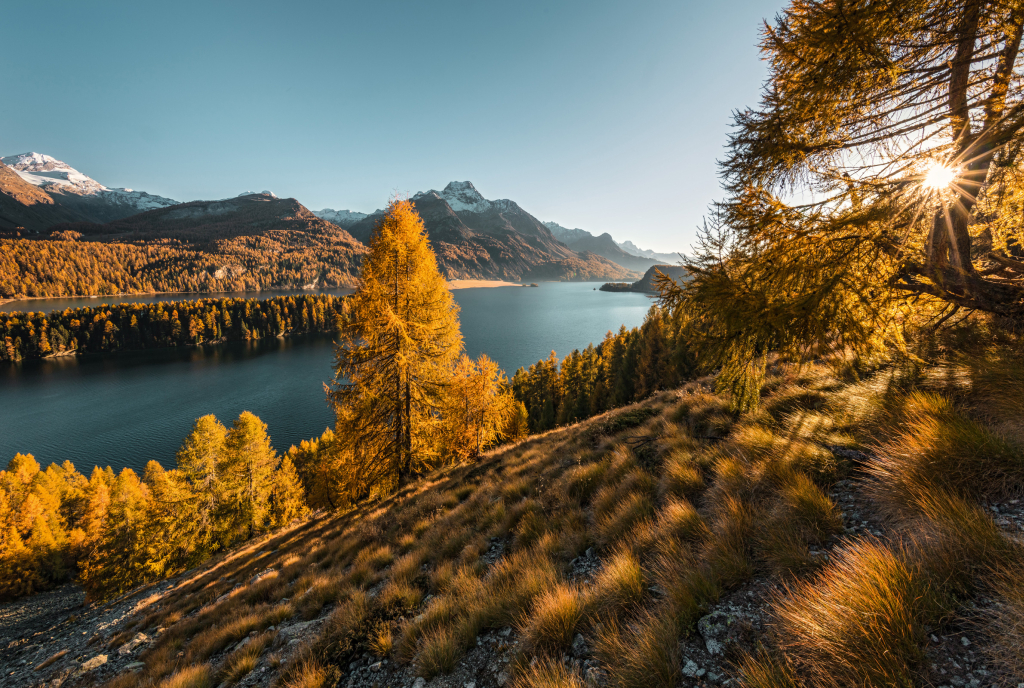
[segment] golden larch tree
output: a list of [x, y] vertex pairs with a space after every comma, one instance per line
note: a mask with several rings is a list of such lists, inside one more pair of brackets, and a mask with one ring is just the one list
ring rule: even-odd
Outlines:
[[358, 468], [356, 492], [388, 491], [402, 478], [430, 467], [436, 458], [438, 417], [453, 365], [463, 348], [457, 306], [439, 269], [422, 221], [410, 201], [393, 200], [371, 237], [370, 248], [362, 266], [361, 285], [350, 300], [350, 313], [341, 330], [336, 353], [335, 378], [328, 392], [336, 411], [339, 450], [351, 453]]

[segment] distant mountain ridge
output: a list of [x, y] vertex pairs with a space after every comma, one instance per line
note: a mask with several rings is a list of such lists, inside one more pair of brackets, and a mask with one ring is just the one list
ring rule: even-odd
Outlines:
[[108, 188], [62, 161], [45, 154], [32, 152], [0, 158], [0, 162], [20, 177], [24, 182], [37, 188], [51, 198], [51, 209], [40, 213], [38, 218], [32, 218], [32, 226], [22, 225], [28, 231], [40, 231], [50, 224], [67, 221], [108, 222], [124, 218], [141, 212], [176, 205], [178, 201], [136, 190], [124, 188]]
[[[540, 221], [509, 199], [487, 200], [470, 181], [450, 182], [442, 191], [432, 190], [417, 193], [410, 199], [423, 219], [441, 268], [448, 278], [500, 279], [513, 281], [538, 280], [595, 281], [626, 278], [636, 272], [588, 250], [575, 251], [558, 240]], [[384, 211], [378, 210], [346, 227], [356, 239], [366, 243]], [[604, 277], [617, 274], [624, 277]]]
[[[550, 221], [544, 223], [554, 236], [571, 248], [578, 246], [582, 249], [591, 250], [595, 248], [602, 248], [604, 252], [598, 251], [600, 255], [642, 272], [652, 265], [657, 264], [678, 264], [682, 259], [679, 254], [670, 254], [640, 249], [633, 242], [628, 240], [621, 242], [615, 241], [608, 232], [598, 236], [579, 228], [570, 229]], [[621, 256], [622, 253], [635, 258], [645, 259], [646, 262], [633, 262], [628, 259], [616, 260], [615, 256]], [[614, 249], [608, 245], [608, 239], [614, 244]]]

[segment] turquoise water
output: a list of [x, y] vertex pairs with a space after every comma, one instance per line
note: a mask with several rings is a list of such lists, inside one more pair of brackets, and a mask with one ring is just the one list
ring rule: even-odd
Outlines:
[[[70, 460], [84, 473], [97, 464], [141, 470], [149, 459], [173, 467], [174, 454], [197, 416], [213, 413], [227, 425], [244, 409], [255, 413], [267, 423], [274, 447], [279, 451], [321, 432], [334, 421], [323, 392], [323, 383], [330, 379], [334, 351], [330, 338], [309, 336], [224, 344], [193, 349], [140, 352], [93, 358], [68, 358], [0, 365], [0, 467], [17, 452], [32, 453], [43, 464]], [[511, 375], [519, 366], [528, 366], [555, 350], [559, 356], [600, 341], [608, 330], [640, 325], [653, 300], [641, 294], [600, 292], [594, 283], [543, 283], [537, 288], [505, 287], [456, 290], [467, 354], [487, 353]], [[81, 302], [63, 298], [52, 308], [63, 308]]]

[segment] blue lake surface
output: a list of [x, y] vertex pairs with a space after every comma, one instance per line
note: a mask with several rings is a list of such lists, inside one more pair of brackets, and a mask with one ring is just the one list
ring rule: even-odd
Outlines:
[[[334, 421], [322, 387], [332, 374], [333, 342], [325, 336], [307, 336], [94, 357], [57, 359], [0, 365], [0, 467], [18, 452], [32, 453], [42, 465], [69, 460], [85, 474], [95, 465], [141, 469], [151, 459], [173, 468], [175, 453], [197, 417], [212, 413], [227, 425], [244, 410], [250, 410], [267, 423], [274, 447], [279, 451], [323, 432]], [[608, 330], [640, 325], [653, 300], [641, 294], [600, 292], [595, 283], [541, 283], [538, 288], [510, 287], [463, 289], [452, 292], [460, 306], [466, 352], [473, 357], [485, 352], [510, 374], [556, 351], [559, 356], [600, 341]], [[87, 300], [63, 299], [6, 304], [4, 310], [48, 310], [80, 304], [95, 305], [114, 302], [112, 298]], [[248, 295], [263, 298], [286, 292], [265, 292]], [[127, 297], [125, 301], [148, 301], [160, 298]]]

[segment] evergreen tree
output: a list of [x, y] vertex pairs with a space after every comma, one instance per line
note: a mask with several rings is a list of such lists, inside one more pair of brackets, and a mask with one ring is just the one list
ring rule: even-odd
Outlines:
[[358, 465], [357, 491], [389, 492], [401, 478], [428, 468], [437, 460], [436, 425], [453, 364], [463, 348], [457, 307], [439, 270], [422, 222], [409, 201], [393, 201], [373, 233], [361, 272], [361, 286], [350, 299], [350, 316], [342, 328], [336, 353], [335, 378], [329, 394], [337, 413], [336, 436], [342, 450], [351, 452]]

